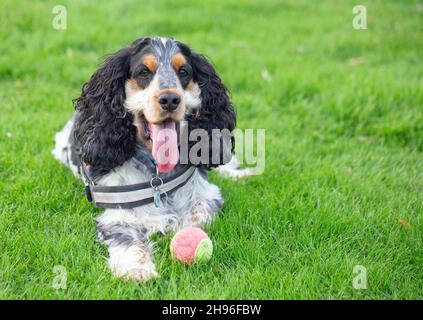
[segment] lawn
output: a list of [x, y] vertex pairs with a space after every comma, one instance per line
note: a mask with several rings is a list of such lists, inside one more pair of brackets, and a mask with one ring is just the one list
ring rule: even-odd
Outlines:
[[[398, 299], [423, 299], [423, 1], [376, 0], [359, 2], [367, 7], [367, 30], [354, 30], [352, 8], [358, 1], [255, 0], [249, 1], [156, 1], [60, 1], [67, 9], [67, 30], [61, 31], [52, 27], [54, 1], [28, 1], [1, 0], [0, 8], [0, 298], [5, 299]], [[105, 54], [116, 51], [142, 35], [172, 36], [179, 39], [211, 58], [231, 93], [237, 111], [239, 128], [266, 128], [266, 168], [264, 174], [233, 182], [211, 173], [211, 180], [220, 186], [226, 201], [219, 219], [207, 230], [215, 243], [216, 251], [210, 264], [185, 267], [171, 260], [168, 249], [171, 236], [157, 236], [154, 254], [160, 278], [147, 284], [126, 283], [113, 277], [106, 266], [106, 249], [96, 242], [94, 218], [101, 212], [85, 200], [81, 183], [51, 156], [55, 132], [61, 129], [74, 110], [71, 101], [79, 94], [81, 86], [92, 74]], [[358, 290], [353, 288], [354, 268], [357, 264], [367, 269], [367, 289]], [[55, 266], [65, 266], [67, 273], [67, 289], [54, 289]]]

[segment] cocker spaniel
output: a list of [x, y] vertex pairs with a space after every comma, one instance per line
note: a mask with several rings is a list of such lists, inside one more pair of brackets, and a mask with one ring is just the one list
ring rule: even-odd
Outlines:
[[[229, 162], [218, 170], [229, 175], [236, 171], [236, 160], [232, 157], [233, 145], [233, 136], [215, 135], [215, 131], [231, 131], [235, 128], [236, 116], [226, 88], [213, 67], [204, 56], [193, 51], [186, 45], [172, 38], [139, 38], [128, 46], [109, 56], [83, 87], [81, 95], [74, 100], [75, 113], [64, 129], [56, 134], [56, 145], [53, 153], [56, 158], [70, 168], [74, 174], [85, 182], [87, 198], [97, 206], [105, 209], [102, 215], [96, 219], [98, 239], [107, 246], [109, 253], [108, 263], [115, 276], [142, 281], [156, 277], [157, 273], [152, 258], [152, 247], [149, 237], [154, 233], [163, 233], [190, 225], [203, 225], [212, 221], [222, 206], [223, 199], [218, 187], [208, 181], [207, 170]], [[200, 130], [195, 139], [185, 139], [183, 144], [181, 137], [196, 131]]]

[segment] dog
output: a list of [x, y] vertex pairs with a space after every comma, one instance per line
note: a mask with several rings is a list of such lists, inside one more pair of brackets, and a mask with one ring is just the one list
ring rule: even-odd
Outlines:
[[[174, 231], [187, 226], [203, 226], [213, 221], [223, 204], [224, 200], [218, 187], [208, 181], [207, 174], [210, 169], [218, 167], [219, 174], [237, 178], [243, 176], [233, 155], [233, 135], [229, 140], [213, 136], [212, 131], [216, 129], [232, 131], [236, 124], [236, 115], [227, 90], [211, 63], [202, 55], [195, 52], [187, 45], [172, 38], [143, 37], [106, 58], [104, 62], [84, 85], [80, 96], [74, 100], [75, 113], [62, 130], [56, 134], [56, 145], [52, 153], [58, 160], [70, 168], [75, 175], [86, 183], [88, 195], [100, 207], [107, 208], [96, 220], [98, 240], [109, 248], [108, 265], [115, 276], [144, 282], [158, 276], [152, 256], [153, 243], [149, 240], [152, 234]], [[188, 134], [199, 129], [208, 134], [201, 145], [201, 162], [188, 159], [182, 165], [180, 141], [182, 124]], [[140, 201], [131, 198], [135, 192], [149, 193], [149, 197]], [[168, 185], [179, 185], [168, 192], [161, 192], [168, 177]], [[190, 154], [194, 146], [193, 141], [189, 141], [186, 148]], [[134, 191], [132, 186], [141, 186], [143, 190]], [[177, 178], [173, 179], [175, 171], [182, 172]], [[216, 147], [211, 147], [216, 140], [221, 143]], [[165, 138], [160, 138], [160, 132], [166, 132]], [[159, 151], [166, 144], [165, 152]], [[103, 190], [113, 190], [107, 194]], [[128, 202], [122, 202], [124, 197]]]

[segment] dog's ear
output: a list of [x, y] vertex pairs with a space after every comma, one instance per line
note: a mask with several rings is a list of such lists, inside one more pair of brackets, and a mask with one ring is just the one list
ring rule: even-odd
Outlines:
[[95, 168], [109, 170], [120, 165], [133, 156], [136, 142], [136, 129], [133, 123], [133, 116], [124, 109], [125, 93], [125, 82], [128, 78], [129, 68], [129, 58], [139, 47], [142, 43], [141, 39], [136, 41], [130, 46], [122, 49], [107, 58], [103, 64], [92, 76], [88, 82], [84, 84], [81, 95], [73, 101], [77, 112], [74, 128], [74, 138], [81, 152], [81, 160]]
[[[213, 65], [202, 55], [191, 51], [190, 58], [193, 70], [193, 80], [199, 85], [200, 91], [201, 105], [197, 113], [189, 114], [186, 117], [190, 131], [199, 128], [207, 130], [209, 138], [209, 160], [207, 164], [200, 165], [209, 169], [228, 162], [231, 158], [235, 142], [233, 137], [228, 138], [223, 135], [218, 137], [212, 133], [213, 128], [221, 130], [227, 129], [227, 132], [232, 132], [236, 124], [236, 115], [228, 94], [228, 90], [222, 82]], [[216, 153], [219, 153], [219, 160], [217, 163], [212, 159], [216, 159]]]

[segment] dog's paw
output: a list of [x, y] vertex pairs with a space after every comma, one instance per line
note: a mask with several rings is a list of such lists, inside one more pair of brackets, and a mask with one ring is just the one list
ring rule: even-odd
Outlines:
[[236, 180], [251, 176], [253, 174], [250, 168], [241, 169], [221, 168], [217, 168], [217, 171], [219, 175], [225, 178], [230, 178], [228, 179]]
[[209, 207], [203, 202], [199, 202], [195, 204], [195, 205], [189, 212], [185, 217], [183, 224], [184, 227], [188, 226], [203, 227], [204, 227], [212, 223], [218, 213], [211, 211]]
[[144, 282], [159, 277], [151, 257], [150, 251], [146, 245], [140, 243], [129, 247], [120, 246], [108, 248], [110, 252], [109, 265], [115, 276], [123, 278], [125, 281], [132, 280], [139, 282]]
[[145, 282], [151, 280], [152, 280], [158, 277], [158, 273], [156, 272], [155, 267], [153, 263], [149, 263], [151, 264], [141, 264], [138, 266], [129, 270], [122, 276], [121, 277], [126, 281], [135, 280], [133, 281], [140, 282]]
[[242, 168], [244, 169], [239, 168], [239, 164], [237, 158], [234, 156], [232, 156], [231, 161], [224, 165], [222, 165], [216, 168], [216, 171], [220, 176], [234, 180], [240, 179], [246, 177], [253, 175], [252, 169], [248, 168]]

